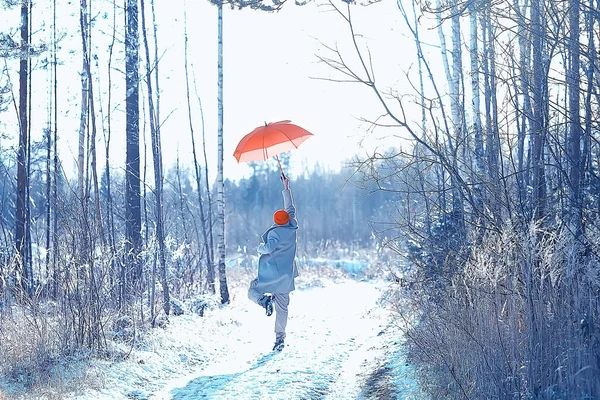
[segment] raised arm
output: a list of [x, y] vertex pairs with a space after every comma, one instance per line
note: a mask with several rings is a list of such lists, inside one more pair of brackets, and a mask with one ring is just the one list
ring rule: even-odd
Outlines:
[[296, 211], [291, 191], [289, 187], [289, 179], [284, 175], [282, 175], [282, 181], [284, 189], [282, 192], [284, 204], [284, 209], [289, 215], [291, 220], [296, 218]]

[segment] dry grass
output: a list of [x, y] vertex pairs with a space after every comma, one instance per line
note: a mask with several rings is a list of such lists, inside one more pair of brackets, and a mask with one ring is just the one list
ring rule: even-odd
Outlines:
[[[539, 230], [535, 226], [521, 235], [508, 226], [500, 235], [491, 235], [473, 252], [473, 256], [454, 277], [437, 301], [431, 301], [424, 288], [405, 289], [396, 302], [396, 310], [399, 317], [408, 320], [416, 317], [416, 322], [407, 333], [412, 361], [420, 370], [421, 386], [437, 399], [520, 399], [525, 398], [548, 399], [583, 399], [600, 398], [600, 325], [592, 323], [600, 317], [598, 261], [584, 260], [569, 233]], [[406, 310], [420, 310], [416, 315]]]
[[0, 315], [0, 376], [4, 377], [3, 381], [4, 387], [0, 386], [0, 399], [58, 399], [72, 388], [83, 384], [94, 385], [85, 372], [87, 367], [88, 353], [82, 350], [76, 350], [72, 348], [59, 319], [50, 306], [44, 311], [38, 310], [34, 313], [30, 308], [18, 307], [12, 307], [9, 312], [5, 309]]

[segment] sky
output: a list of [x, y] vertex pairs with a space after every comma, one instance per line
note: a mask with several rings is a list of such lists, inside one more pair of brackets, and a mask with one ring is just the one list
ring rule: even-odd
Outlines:
[[[293, 173], [299, 174], [318, 165], [335, 170], [355, 154], [378, 147], [403, 144], [398, 128], [366, 133], [369, 126], [359, 118], [375, 119], [383, 112], [372, 91], [359, 83], [340, 83], [329, 80], [342, 77], [317, 59], [317, 55], [331, 56], [324, 46], [338, 47], [349, 64], [356, 65], [357, 59], [351, 47], [350, 32], [344, 20], [321, 0], [299, 7], [289, 0], [279, 12], [269, 13], [249, 9], [237, 10], [225, 7], [223, 12], [224, 84], [224, 176], [230, 179], [238, 179], [251, 171], [247, 164], [238, 164], [233, 155], [236, 145], [243, 136], [266, 122], [289, 120], [311, 132], [313, 136], [292, 153]], [[179, 157], [181, 163], [190, 166], [192, 161], [183, 58], [184, 52], [184, 8], [187, 13], [190, 73], [196, 78], [196, 89], [202, 103], [209, 167], [212, 177], [217, 173], [217, 8], [208, 1], [156, 1], [158, 28], [163, 160], [165, 169], [171, 168]], [[405, 74], [416, 62], [414, 43], [408, 36], [395, 2], [387, 0], [368, 6], [353, 6], [355, 30], [367, 45], [373, 59], [377, 83], [384, 89], [390, 87], [401, 92], [413, 92]], [[59, 45], [59, 124], [60, 150], [66, 174], [74, 171], [77, 154], [77, 134], [79, 126], [81, 88], [79, 73], [82, 67], [78, 14], [79, 1], [58, 0], [59, 32], [63, 37]], [[108, 72], [108, 48], [112, 32], [112, 0], [95, 0], [92, 4], [94, 17], [93, 50], [98, 62], [93, 68], [96, 97], [103, 100], [95, 105], [100, 115], [98, 140], [99, 168], [103, 168], [104, 141], [102, 132], [106, 132]], [[122, 31], [118, 31], [113, 61], [113, 124], [110, 150], [112, 169], [123, 169], [125, 155], [123, 61]], [[34, 61], [32, 131], [39, 134], [47, 124], [47, 115], [49, 71], [39, 68], [43, 55]], [[37, 2], [33, 12], [34, 42], [49, 41], [51, 32], [50, 3]], [[197, 147], [201, 143], [202, 120], [191, 80], [193, 120]], [[16, 113], [10, 108], [0, 118], [2, 128], [8, 133], [16, 131]], [[4, 12], [5, 21], [12, 21], [13, 33], [18, 27], [18, 10]], [[12, 84], [18, 80], [18, 62], [8, 63]], [[144, 84], [140, 96], [146, 96]], [[116, 24], [121, 25], [122, 14]], [[147, 160], [151, 172], [151, 158]]]
[[[358, 143], [367, 126], [359, 121], [359, 117], [378, 115], [379, 111], [368, 89], [357, 84], [345, 84], [322, 80], [334, 76], [331, 69], [318, 61], [316, 54], [327, 54], [321, 42], [331, 46], [348, 44], [349, 32], [342, 19], [322, 5], [311, 3], [305, 6], [297, 6], [290, 2], [278, 13], [266, 13], [261, 11], [224, 9], [224, 94], [225, 176], [239, 176], [248, 171], [247, 165], [237, 163], [232, 155], [239, 140], [256, 127], [272, 121], [290, 120], [310, 131], [314, 136], [291, 154], [298, 169], [309, 168], [317, 163], [336, 169], [348, 158], [358, 151]], [[217, 124], [216, 39], [217, 26], [216, 8], [206, 2], [188, 2], [188, 22], [201, 18], [198, 29], [190, 34], [189, 46], [197, 76], [202, 76], [200, 94], [204, 100], [206, 129], [214, 139]], [[391, 28], [397, 23], [393, 13], [396, 5], [390, 1], [363, 10], [372, 47], [380, 46], [388, 58], [395, 50], [386, 47], [397, 36]], [[164, 24], [172, 23], [174, 28], [169, 30], [172, 46], [168, 50], [174, 60], [178, 59], [177, 53], [182, 51], [177, 30], [183, 29], [177, 21], [182, 13], [173, 6], [172, 15], [160, 14]], [[172, 132], [187, 132], [181, 121], [169, 121]], [[177, 76], [181, 68], [173, 63], [173, 76]], [[178, 99], [184, 99], [174, 88], [171, 93]], [[210, 141], [207, 148], [216, 148], [216, 142]], [[187, 139], [185, 133], [173, 145]], [[186, 107], [181, 101], [181, 111]]]

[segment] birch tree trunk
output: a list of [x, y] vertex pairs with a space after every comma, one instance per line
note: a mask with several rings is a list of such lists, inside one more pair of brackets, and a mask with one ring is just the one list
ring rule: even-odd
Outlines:
[[53, 181], [52, 206], [54, 210], [54, 215], [52, 231], [53, 247], [52, 260], [53, 268], [53, 289], [52, 287], [53, 298], [56, 299], [58, 295], [59, 278], [58, 263], [59, 250], [58, 241], [58, 220], [57, 216], [58, 198], [58, 181], [59, 169], [57, 145], [58, 140], [58, 86], [57, 63], [57, 17], [56, 19], [57, 11], [56, 0], [53, 0], [53, 40], [52, 47], [53, 63], [52, 67], [54, 72], [53, 86], [54, 104], [54, 125], [53, 134], [54, 132], [53, 149], [54, 156], [53, 163]]
[[[45, 130], [46, 160], [45, 207], [46, 205], [45, 238], [46, 253], [45, 260], [45, 276], [46, 285], [51, 281], [50, 276], [50, 263], [51, 253], [53, 253], [51, 236], [52, 212], [52, 160], [52, 143], [53, 113], [54, 103], [53, 92], [54, 88], [52, 84], [55, 69], [53, 66], [53, 58], [54, 56], [51, 50], [48, 71], [48, 81], [49, 85], [48, 96], [48, 105], [47, 126]], [[53, 31], [50, 29], [50, 44], [54, 40]], [[48, 287], [46, 286], [45, 290], [46, 296], [48, 293]]]
[[[461, 96], [460, 86], [462, 70], [462, 57], [460, 33], [460, 16], [458, 12], [456, 1], [453, 1], [451, 9], [452, 15], [451, 19], [452, 57], [452, 69], [450, 69], [450, 64], [448, 59], [445, 35], [442, 26], [441, 11], [442, 9], [440, 0], [436, 0], [437, 8], [438, 31], [441, 47], [443, 65], [449, 87], [449, 91], [453, 140], [449, 131], [447, 143], [453, 170], [457, 171], [458, 146], [462, 143], [463, 127], [463, 121], [461, 109]], [[463, 211], [461, 190], [457, 181], [458, 178], [455, 173], [450, 174], [452, 197], [452, 214], [453, 218], [459, 225], [463, 225]]]
[[[27, 172], [25, 176], [26, 182], [25, 223], [25, 244], [26, 246], [28, 274], [30, 283], [29, 290], [29, 295], [32, 296], [36, 285], [34, 280], [32, 248], [31, 227], [32, 224], [31, 211], [32, 200], [31, 195], [31, 172], [32, 136], [31, 132], [32, 126], [32, 94], [33, 90], [32, 85], [32, 65], [31, 58], [34, 52], [28, 51], [28, 66], [27, 115], [28, 124], [27, 125], [27, 131], [28, 141], [26, 161], [27, 164], [26, 169]], [[29, 12], [28, 20], [29, 26], [28, 30], [29, 34], [28, 42], [31, 50], [33, 50], [32, 41], [32, 37], [33, 27], [32, 23], [33, 7], [31, 0], [27, 0]]]
[[485, 175], [484, 152], [480, 102], [479, 56], [478, 49], [478, 29], [477, 18], [478, 14], [473, 1], [469, 6], [470, 20], [470, 44], [469, 48], [471, 68], [472, 113], [472, 118], [475, 149], [476, 176], [475, 197], [476, 204], [478, 209], [483, 210], [484, 196], [484, 192], [482, 189], [482, 181]]
[[87, 126], [89, 114], [88, 108], [89, 96], [89, 85], [90, 79], [88, 65], [87, 43], [89, 34], [87, 19], [87, 0], [80, 0], [80, 25], [83, 51], [82, 60], [81, 85], [81, 109], [78, 142], [78, 157], [77, 161], [78, 171], [78, 188], [79, 200], [84, 208], [83, 212], [85, 213], [86, 196], [85, 179], [85, 146]]
[[218, 245], [219, 261], [218, 266], [221, 304], [229, 304], [229, 294], [227, 284], [225, 260], [226, 256], [225, 237], [225, 205], [224, 192], [223, 169], [223, 5], [221, 0], [217, 3], [218, 9], [218, 173], [217, 194], [219, 229], [219, 241]]
[[[88, 212], [89, 192], [87, 162], [90, 158], [86, 156], [86, 139], [88, 136], [88, 124], [90, 116], [89, 106], [91, 77], [90, 75], [89, 56], [89, 34], [88, 9], [87, 0], [80, 0], [79, 18], [82, 47], [81, 97], [81, 109], [78, 148], [78, 200], [81, 211], [81, 221], [82, 231], [79, 237], [79, 247], [77, 251], [77, 256], [78, 262], [82, 265], [89, 265], [92, 243], [92, 235], [88, 228], [89, 221]], [[83, 269], [78, 269], [79, 272], [83, 273]]]

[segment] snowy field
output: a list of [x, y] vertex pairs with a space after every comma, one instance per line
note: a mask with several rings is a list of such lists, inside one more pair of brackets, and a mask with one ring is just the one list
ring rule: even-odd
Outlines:
[[378, 281], [358, 281], [344, 278], [331, 280], [326, 278], [300, 283], [301, 289], [292, 292], [285, 350], [280, 353], [272, 353], [274, 316], [266, 317], [263, 309], [247, 300], [244, 284], [232, 288], [232, 302], [229, 306], [208, 311], [204, 318], [189, 313], [173, 318], [167, 328], [153, 330], [141, 348], [133, 349], [125, 361], [94, 361], [84, 374], [87, 388], [75, 393], [41, 397], [79, 400], [98, 399], [258, 399], [332, 399], [421, 399], [412, 376], [412, 369], [406, 364], [399, 341], [401, 334], [390, 324], [389, 311], [379, 300], [388, 283]]

